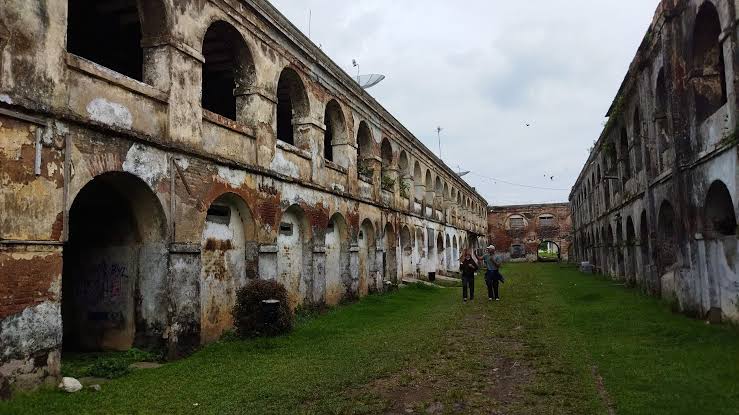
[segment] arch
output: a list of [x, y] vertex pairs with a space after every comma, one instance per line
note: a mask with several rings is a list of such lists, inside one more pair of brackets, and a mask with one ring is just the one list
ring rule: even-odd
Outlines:
[[349, 255], [350, 241], [349, 227], [343, 216], [339, 213], [335, 213], [330, 220], [325, 233], [325, 243], [326, 255], [325, 272], [326, 278], [325, 287], [325, 300], [328, 305], [334, 305], [338, 304], [345, 298], [352, 298], [356, 293], [352, 292], [352, 278], [350, 270], [350, 253]]
[[460, 256], [460, 254], [459, 247], [457, 237], [455, 234], [452, 239], [452, 261], [451, 266], [453, 270], [458, 270], [459, 266], [458, 260]]
[[410, 178], [411, 176], [409, 160], [408, 156], [405, 150], [401, 150], [399, 158], [399, 170], [401, 177], [406, 178]]
[[373, 144], [374, 142], [371, 131], [368, 125], [365, 121], [360, 121], [357, 136], [357, 157], [358, 175], [370, 178], [372, 177], [374, 173], [371, 166], [371, 160], [374, 156]]
[[280, 220], [277, 238], [277, 281], [283, 284], [287, 290], [291, 307], [293, 308], [302, 303], [312, 291], [312, 287], [310, 287], [312, 271], [312, 256], [313, 246], [309, 223], [301, 206], [294, 204], [284, 211]]
[[394, 161], [392, 145], [390, 141], [385, 137], [383, 137], [380, 148], [381, 152], [381, 182], [383, 190], [394, 192], [395, 186], [395, 179], [392, 174], [392, 171], [394, 167]]
[[632, 171], [631, 160], [628, 142], [628, 137], [627, 132], [625, 127], [621, 127], [621, 132], [619, 144], [619, 148], [618, 152], [620, 157], [624, 164], [623, 176], [625, 181], [632, 177]]
[[252, 213], [242, 198], [233, 193], [225, 193], [213, 201], [207, 211], [204, 222], [201, 240], [200, 305], [200, 331], [202, 344], [218, 340], [224, 332], [234, 327], [231, 312], [236, 300], [236, 291], [247, 283], [247, 279], [257, 279], [256, 228]]
[[230, 24], [223, 21], [216, 21], [209, 26], [203, 39], [202, 50], [204, 61], [202, 68], [202, 108], [227, 118], [234, 120], [243, 121], [246, 117], [245, 110], [246, 98], [237, 98], [246, 88], [254, 83], [255, 77], [255, 67], [251, 53], [242, 35]]
[[294, 69], [288, 67], [283, 69], [280, 75], [277, 87], [276, 126], [276, 134], [277, 140], [293, 145], [305, 150], [309, 149], [309, 143], [303, 142], [297, 134], [297, 123], [302, 122], [301, 119], [308, 116], [310, 112], [308, 95], [301, 77]]
[[147, 184], [132, 174], [120, 172], [109, 172], [96, 177], [86, 184], [75, 197], [69, 213], [69, 239], [63, 248], [62, 301], [63, 351], [91, 351], [126, 350], [132, 347], [161, 347], [162, 327], [166, 326], [167, 304], [157, 293], [166, 292], [167, 270], [166, 216], [158, 198]]
[[713, 237], [732, 236], [736, 235], [737, 227], [737, 221], [733, 203], [730, 192], [726, 186], [722, 181], [716, 180], [710, 186], [706, 196], [703, 212], [705, 233]]
[[436, 265], [433, 270], [438, 273], [446, 269], [446, 265], [445, 244], [443, 232], [436, 232], [437, 234], [435, 241], [435, 247]]
[[606, 227], [608, 228], [604, 231], [606, 238], [605, 244], [607, 252], [607, 273], [609, 274], [613, 272], [613, 269], [616, 262], [614, 258], [614, 247], [615, 243], [613, 229], [611, 225], [607, 223]]
[[669, 201], [664, 200], [659, 209], [657, 226], [659, 243], [659, 253], [661, 272], [665, 271], [676, 262], [678, 249], [677, 242], [675, 218], [674, 211]]
[[400, 245], [402, 254], [401, 269], [401, 275], [404, 276], [412, 275], [414, 270], [413, 267], [413, 249], [414, 243], [412, 235], [410, 230], [408, 226], [404, 226], [401, 228], [400, 239]]
[[416, 262], [414, 271], [419, 278], [425, 263], [427, 255], [427, 245], [422, 228], [418, 227], [420, 228], [416, 228], [415, 237], [416, 252], [415, 254], [416, 258]]
[[634, 223], [630, 215], [626, 222], [626, 246], [628, 258], [626, 273], [627, 281], [632, 282], [636, 281], [637, 270], [636, 247], [636, 236]]
[[668, 130], [667, 114], [669, 105], [668, 100], [668, 95], [666, 82], [664, 68], [660, 68], [657, 77], [655, 88], [655, 98], [656, 112], [655, 116], [656, 128], [656, 146], [657, 168], [659, 172], [663, 171], [666, 167], [665, 165], [667, 161], [665, 155], [670, 148], [670, 142]]
[[692, 66], [691, 79], [694, 103], [694, 109], [697, 123], [701, 123], [723, 106], [727, 101], [726, 73], [722, 46], [719, 39], [722, 32], [722, 28], [718, 11], [711, 1], [704, 1], [697, 13], [693, 29], [692, 50]]
[[642, 170], [642, 156], [641, 152], [642, 134], [642, 126], [640, 110], [639, 106], [637, 105], [634, 110], [632, 125], [633, 133], [634, 162], [634, 166], [636, 174]]
[[[385, 226], [383, 234], [383, 243], [384, 253], [383, 257], [384, 281], [389, 281], [394, 284], [398, 284], [398, 277], [397, 272], [398, 268], [397, 257], [397, 239], [394, 228], [389, 221]], [[378, 289], [385, 289], [381, 285]]]
[[[142, 13], [137, 4], [137, 0], [121, 0], [113, 7], [106, 3], [81, 0], [68, 0], [67, 27], [67, 51], [96, 63], [126, 76], [144, 82], [144, 54], [141, 46], [143, 37], [142, 21], [141, 17]], [[166, 16], [161, 0], [150, 1], [146, 8], [147, 12], [156, 13], [165, 18], [156, 23], [163, 28]], [[150, 31], [153, 24], [145, 26]]]
[[553, 241], [549, 240], [543, 240], [538, 244], [537, 255], [537, 261], [542, 262], [548, 262], [555, 261], [559, 262], [561, 259], [561, 248], [559, 244]]
[[433, 184], [431, 170], [427, 168], [425, 175], [425, 184], [426, 194], [425, 196], [427, 205], [432, 205], [433, 203], [433, 193], [434, 189]]
[[452, 269], [452, 265], [453, 251], [449, 234], [446, 234], [445, 241], [445, 260], [446, 260], [444, 269], [446, 270], [444, 271], [451, 271]]
[[369, 219], [365, 219], [361, 225], [357, 238], [359, 249], [359, 292], [360, 296], [364, 296], [377, 289], [377, 282], [374, 275], [376, 270], [375, 266], [376, 254], [376, 246], [374, 226]]
[[625, 268], [624, 245], [623, 230], [622, 223], [620, 219], [616, 223], [616, 243], [615, 247], [617, 259], [617, 277], [620, 278], [624, 277], [626, 275]]
[[348, 142], [347, 137], [347, 129], [343, 110], [337, 101], [332, 98], [326, 106], [324, 114], [324, 122], [326, 129], [324, 135], [324, 159], [334, 162], [343, 167], [348, 167], [348, 158], [339, 151], [338, 146]]
[[642, 276], [646, 276], [649, 264], [649, 229], [647, 221], [647, 215], [646, 210], [643, 210], [640, 217], [640, 230], [639, 234], [640, 242], [640, 253], [642, 262], [641, 267]]

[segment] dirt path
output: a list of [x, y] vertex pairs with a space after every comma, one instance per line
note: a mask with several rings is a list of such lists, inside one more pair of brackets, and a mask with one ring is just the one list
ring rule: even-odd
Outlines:
[[[536, 297], [545, 294], [540, 284], [509, 283], [502, 302], [491, 302], [480, 296], [473, 302], [459, 305], [457, 324], [444, 334], [443, 346], [409, 363], [405, 369], [345, 393], [352, 403], [350, 413], [418, 414], [547, 414], [598, 413], [592, 406], [592, 397], [583, 385], [583, 372], [563, 361], [547, 344], [559, 339], [548, 337], [540, 328], [547, 324], [547, 317]], [[482, 283], [478, 281], [478, 294], [484, 293]]]

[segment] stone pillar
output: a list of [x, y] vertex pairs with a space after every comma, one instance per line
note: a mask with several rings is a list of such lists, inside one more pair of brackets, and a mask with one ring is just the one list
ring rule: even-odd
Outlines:
[[312, 301], [316, 304], [321, 304], [325, 303], [326, 285], [326, 246], [315, 246], [313, 250], [312, 289]]
[[235, 91], [237, 110], [237, 120], [242, 123], [254, 128], [257, 144], [257, 149], [256, 162], [260, 167], [269, 168], [275, 153], [276, 139], [275, 135], [276, 127], [274, 126], [277, 101], [275, 95], [265, 88], [256, 86], [250, 86]]
[[310, 153], [311, 157], [311, 181], [315, 183], [321, 183], [319, 175], [324, 164], [323, 160], [323, 141], [326, 128], [324, 124], [310, 117], [301, 117], [293, 119], [295, 146]]
[[278, 249], [277, 245], [271, 244], [264, 244], [259, 247], [259, 259], [258, 263], [259, 271], [259, 278], [267, 280], [277, 280], [277, 257]]
[[166, 333], [168, 346], [168, 360], [192, 353], [200, 344], [200, 328], [201, 324], [200, 293], [201, 249], [200, 244], [180, 244], [172, 243], [169, 248], [168, 283], [168, 296], [169, 308], [168, 329]]
[[355, 243], [350, 244], [349, 252], [350, 274], [351, 282], [350, 280], [349, 290], [352, 296], [357, 297], [359, 296], [359, 255], [360, 247]]

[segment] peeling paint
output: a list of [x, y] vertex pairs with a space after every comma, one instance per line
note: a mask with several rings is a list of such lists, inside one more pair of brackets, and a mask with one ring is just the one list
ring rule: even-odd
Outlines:
[[133, 124], [133, 118], [130, 110], [121, 104], [109, 101], [103, 98], [96, 98], [87, 105], [86, 109], [92, 120], [105, 124], [121, 128], [130, 129]]
[[245, 183], [247, 175], [245, 171], [234, 170], [227, 167], [218, 166], [218, 177], [225, 181], [226, 183], [235, 188], [241, 187]]
[[157, 182], [167, 175], [168, 168], [167, 164], [167, 155], [162, 151], [146, 147], [140, 144], [132, 145], [127, 154], [123, 166], [124, 171], [135, 174], [151, 186], [154, 187]]

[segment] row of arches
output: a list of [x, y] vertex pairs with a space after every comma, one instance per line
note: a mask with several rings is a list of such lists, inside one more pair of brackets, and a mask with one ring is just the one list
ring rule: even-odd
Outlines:
[[[99, 175], [86, 184], [75, 196], [69, 214], [69, 241], [65, 244], [62, 283], [62, 314], [65, 351], [124, 350], [133, 347], [162, 346], [164, 329], [169, 323], [170, 310], [181, 306], [172, 302], [188, 302], [187, 308], [198, 310], [190, 324], [197, 324], [198, 342], [205, 343], [216, 340], [233, 325], [231, 311], [238, 289], [254, 278], [274, 278], [287, 288], [292, 306], [304, 303], [337, 304], [343, 300], [383, 290], [386, 281], [398, 283], [400, 278], [423, 271], [446, 271], [452, 267], [467, 239], [432, 229], [402, 225], [397, 232], [394, 223], [378, 224], [366, 217], [355, 230], [340, 212], [333, 213], [324, 229], [313, 227], [301, 205], [293, 204], [282, 211], [273, 248], [262, 249], [265, 244], [258, 242], [258, 224], [250, 207], [239, 194], [227, 192], [213, 199], [203, 216], [199, 255], [172, 262], [169, 245], [170, 230], [162, 202], [146, 183], [131, 173], [112, 172]], [[171, 267], [186, 267], [185, 275], [200, 271], [195, 281], [179, 281], [175, 295], [169, 285]]]
[[[652, 178], [671, 168], [675, 160], [675, 149], [669, 119], [672, 112], [670, 95], [671, 81], [666, 72], [666, 67], [658, 63], [651, 76], [648, 88], [653, 101], [644, 109], [639, 103], [638, 87], [634, 87], [632, 92], [637, 102], [622, 114], [616, 114], [618, 127], [605, 141], [594, 163], [587, 170], [587, 174], [580, 184], [573, 201], [581, 208], [576, 216], [579, 222], [590, 221], [611, 208], [611, 202], [615, 193], [625, 188], [627, 182], [646, 168], [648, 177]], [[714, 2], [707, 0], [697, 5], [691, 24], [692, 30], [688, 36], [687, 59], [689, 66], [687, 76], [690, 119], [697, 129], [727, 104], [728, 90], [722, 33], [721, 13]], [[692, 153], [699, 153], [708, 138], [696, 133]]]
[[[637, 283], [655, 284], [648, 279], [658, 277], [674, 269], [677, 265], [698, 269], [705, 267], [710, 278], [716, 281], [734, 279], [736, 271], [731, 271], [735, 266], [734, 261], [736, 245], [737, 219], [731, 195], [726, 185], [721, 180], [716, 180], [709, 187], [703, 200], [700, 217], [696, 226], [705, 245], [705, 264], [690, 263], [693, 259], [685, 254], [685, 246], [691, 243], [687, 231], [677, 219], [675, 206], [668, 200], [663, 200], [659, 205], [656, 215], [656, 225], [652, 228], [649, 224], [646, 210], [641, 211], [637, 223], [631, 215], [626, 217], [625, 221], [619, 218], [613, 223], [577, 233], [576, 250], [582, 259], [588, 260], [607, 273]], [[649, 267], [654, 267], [655, 275], [649, 276]]]
[[[154, 83], [154, 75], [148, 76], [147, 72], [154, 64], [146, 61], [149, 57], [147, 46], [155, 39], [164, 38], [171, 24], [165, 3], [161, 1], [120, 0], [115, 2], [90, 2], [83, 0], [69, 0], [67, 35], [67, 47], [68, 51], [142, 82]], [[408, 152], [402, 150], [398, 161], [391, 139], [383, 137], [378, 148], [369, 123], [363, 120], [359, 121], [355, 136], [341, 103], [330, 96], [324, 108], [323, 123], [325, 127], [322, 145], [323, 159], [347, 169], [356, 157], [358, 177], [374, 182], [374, 159], [380, 158], [379, 179], [385, 178], [383, 189], [390, 191], [404, 189], [401, 193], [411, 198], [416, 186], [424, 186], [426, 192], [444, 195], [444, 200], [453, 201], [483, 216], [482, 206], [472, 197], [455, 188], [451, 191], [448, 181], [439, 177], [432, 177], [430, 168], [426, 168], [426, 181], [410, 175]], [[238, 122], [248, 123], [251, 116], [251, 90], [260, 83], [252, 47], [235, 26], [224, 20], [216, 20], [209, 25], [203, 35], [201, 44], [202, 62], [201, 106], [205, 110]], [[277, 140], [308, 151], [312, 145], [300, 129], [312, 116], [311, 104], [303, 78], [296, 69], [289, 66], [281, 70], [274, 86], [275, 118], [275, 135]], [[355, 155], [350, 154], [352, 146], [356, 148]], [[399, 168], [402, 177], [395, 177]], [[409, 180], [415, 182], [410, 186], [406, 185]], [[427, 198], [425, 194], [417, 196], [422, 199]], [[417, 159], [414, 166], [421, 168]]]

